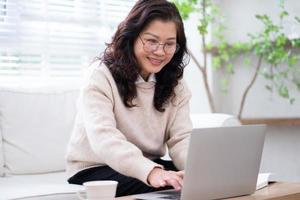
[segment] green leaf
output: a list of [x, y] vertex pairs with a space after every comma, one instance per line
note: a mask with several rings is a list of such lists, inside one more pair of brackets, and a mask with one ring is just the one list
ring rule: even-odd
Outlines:
[[178, 9], [180, 13], [181, 16], [184, 20], [189, 18], [189, 15], [196, 10], [195, 4], [196, 6], [197, 2], [197, 1], [181, 0], [173, 0], [173, 1]]
[[198, 25], [198, 30], [202, 36], [203, 35], [204, 35], [208, 33], [207, 28], [208, 24], [207, 21], [203, 20], [200, 20], [200, 25]]
[[277, 47], [284, 46], [287, 42], [288, 39], [282, 34], [280, 35], [276, 38], [276, 45]]
[[287, 86], [284, 85], [280, 85], [278, 89], [278, 92], [281, 97], [285, 98], [289, 98], [289, 91], [287, 87]]
[[296, 56], [290, 56], [288, 59], [288, 66], [290, 66], [290, 67], [295, 65], [298, 61], [299, 58]]
[[242, 53], [246, 52], [250, 50], [249, 46], [250, 46], [248, 43], [236, 42], [235, 43], [234, 42], [229, 50], [233, 51], [232, 52], [237, 54], [238, 53]]
[[290, 104], [294, 104], [295, 100], [295, 98], [290, 98], [289, 101]]
[[227, 43], [225, 42], [223, 42], [218, 46], [219, 50], [224, 51], [227, 49]]
[[292, 40], [292, 41], [294, 45], [293, 47], [300, 47], [300, 39], [299, 38], [297, 39]]
[[226, 72], [233, 74], [234, 72], [233, 68], [233, 64], [230, 63], [226, 65]]
[[293, 48], [294, 47], [300, 47], [300, 39], [294, 39], [290, 41]]
[[259, 14], [255, 15], [256, 18], [260, 20], [262, 20], [266, 17], [263, 15], [257, 15]]
[[217, 56], [215, 57], [213, 57], [212, 61], [212, 65], [215, 70], [218, 70], [221, 66], [221, 58]]
[[266, 27], [268, 27], [272, 25], [272, 22], [270, 18], [268, 17], [270, 16], [264, 15], [255, 15], [256, 18], [266, 25]]
[[263, 74], [264, 78], [271, 80], [275, 79], [274, 78], [274, 75], [270, 74], [271, 73], [264, 72]]
[[212, 50], [213, 48], [213, 44], [210, 42], [206, 44], [206, 49], [208, 50]]
[[224, 53], [220, 54], [220, 56], [222, 60], [222, 61], [227, 62], [229, 61], [229, 57], [230, 57], [228, 53], [229, 52], [222, 52]]
[[282, 19], [290, 14], [288, 12], [284, 10], [284, 12], [283, 10], [280, 14], [280, 18]]
[[250, 65], [251, 63], [250, 58], [244, 58], [243, 64], [244, 63], [246, 65]]
[[265, 88], [271, 92], [273, 92], [273, 90], [272, 86], [268, 85], [265, 85]]
[[300, 92], [300, 83], [296, 83], [297, 88]]

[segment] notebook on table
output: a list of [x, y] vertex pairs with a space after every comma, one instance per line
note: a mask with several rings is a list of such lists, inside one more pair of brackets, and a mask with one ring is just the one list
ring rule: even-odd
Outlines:
[[265, 136], [265, 125], [244, 125], [244, 126], [209, 128], [194, 129], [191, 135], [185, 171], [184, 183], [181, 192], [169, 191], [162, 191], [145, 194], [135, 195], [135, 199], [170, 199], [193, 200], [203, 200], [227, 198], [251, 194], [255, 192], [264, 142]]

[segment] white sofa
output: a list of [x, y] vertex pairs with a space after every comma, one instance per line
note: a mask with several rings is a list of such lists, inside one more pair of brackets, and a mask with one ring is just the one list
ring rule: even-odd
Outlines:
[[[82, 188], [81, 186], [67, 184], [66, 177], [64, 172], [65, 164], [64, 158], [67, 144], [71, 132], [76, 110], [76, 102], [79, 92], [79, 88], [73, 85], [69, 87], [65, 85], [39, 86], [1, 86], [0, 89], [0, 200], [45, 195], [55, 193], [72, 193]], [[194, 127], [209, 127], [231, 125], [239, 124], [237, 119], [229, 115], [221, 114], [198, 114], [192, 116]]]

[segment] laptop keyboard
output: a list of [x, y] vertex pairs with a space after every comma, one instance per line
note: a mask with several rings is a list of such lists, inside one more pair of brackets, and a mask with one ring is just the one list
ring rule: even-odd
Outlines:
[[160, 192], [157, 192], [164, 195], [167, 195], [165, 196], [160, 197], [161, 199], [165, 199], [178, 200], [176, 199], [180, 200], [181, 195], [180, 191], [164, 191]]
[[180, 191], [171, 190], [169, 191], [158, 191], [151, 194], [151, 196], [146, 195], [140, 196], [140, 195], [135, 198], [135, 200], [180, 200], [181, 195]]

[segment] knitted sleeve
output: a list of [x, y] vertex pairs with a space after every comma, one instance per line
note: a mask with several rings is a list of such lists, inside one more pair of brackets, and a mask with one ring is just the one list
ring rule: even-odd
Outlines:
[[190, 117], [189, 101], [191, 97], [191, 93], [188, 88], [185, 82], [181, 80], [181, 84], [178, 86], [177, 95], [176, 93], [177, 99], [177, 104], [176, 102], [177, 109], [174, 120], [171, 126], [168, 131], [169, 136], [167, 140], [167, 145], [169, 149], [169, 153], [175, 165], [179, 170], [183, 170], [187, 155], [189, 140], [192, 129], [192, 123]]

